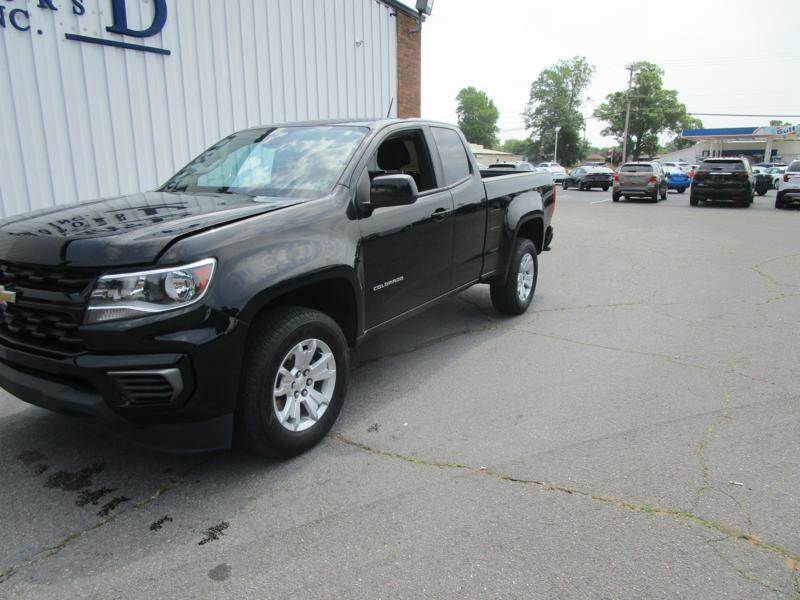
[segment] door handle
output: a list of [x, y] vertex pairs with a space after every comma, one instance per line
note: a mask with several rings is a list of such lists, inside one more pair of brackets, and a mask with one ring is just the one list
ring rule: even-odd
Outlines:
[[446, 219], [453, 211], [448, 209], [442, 208], [438, 208], [431, 216], [431, 220], [436, 222], [440, 222]]

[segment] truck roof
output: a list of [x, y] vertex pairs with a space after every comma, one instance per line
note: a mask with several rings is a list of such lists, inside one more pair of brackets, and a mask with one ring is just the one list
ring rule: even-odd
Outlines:
[[453, 124], [417, 118], [390, 118], [386, 119], [382, 118], [377, 119], [359, 118], [351, 119], [333, 119], [276, 123], [269, 123], [248, 128], [246, 130], [255, 130], [268, 128], [285, 127], [316, 126], [355, 126], [368, 127], [372, 129], [381, 129], [387, 126], [398, 123], [413, 123], [433, 125], [455, 128]]

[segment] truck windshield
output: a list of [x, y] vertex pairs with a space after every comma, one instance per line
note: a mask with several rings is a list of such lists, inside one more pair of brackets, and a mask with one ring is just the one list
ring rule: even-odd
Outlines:
[[304, 198], [318, 198], [330, 192], [358, 146], [368, 132], [368, 128], [343, 126], [309, 126], [248, 130], [228, 136], [207, 150], [184, 168], [165, 184], [162, 191], [175, 192], [202, 192], [233, 193], [257, 196]]

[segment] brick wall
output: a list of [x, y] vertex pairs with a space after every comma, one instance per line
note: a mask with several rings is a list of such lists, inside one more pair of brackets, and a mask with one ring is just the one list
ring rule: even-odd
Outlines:
[[417, 29], [418, 25], [416, 19], [397, 9], [397, 101], [397, 109], [398, 117], [402, 118], [421, 117], [421, 84], [420, 80], [421, 64], [421, 33], [409, 34], [410, 30]]

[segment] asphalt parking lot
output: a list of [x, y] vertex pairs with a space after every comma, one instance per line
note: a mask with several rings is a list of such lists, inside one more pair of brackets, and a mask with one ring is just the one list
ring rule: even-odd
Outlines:
[[3, 395], [0, 399], [0, 597], [185, 598], [189, 597], [354, 598], [797, 598], [800, 594], [800, 435], [800, 210], [774, 210], [774, 190], [747, 209], [718, 206], [689, 207], [688, 192], [659, 203], [610, 201], [611, 192], [558, 191], [553, 251], [542, 255], [537, 293], [530, 311], [520, 318], [501, 318], [492, 310], [487, 287], [476, 287], [358, 348], [348, 400], [331, 435], [314, 450], [289, 462], [271, 462], [240, 452], [187, 457], [149, 453]]

